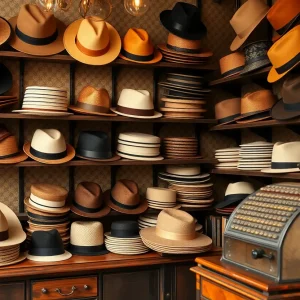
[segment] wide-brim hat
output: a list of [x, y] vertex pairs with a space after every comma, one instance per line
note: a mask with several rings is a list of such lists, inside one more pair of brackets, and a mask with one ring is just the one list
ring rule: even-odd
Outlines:
[[8, 266], [11, 265], [16, 264], [25, 260], [26, 258], [26, 254], [24, 253], [20, 253], [18, 258], [16, 260], [5, 262], [0, 262], [0, 267]]
[[0, 18], [0, 30], [1, 34], [0, 41], [0, 45], [4, 44], [10, 37], [11, 33], [11, 27], [8, 21], [5, 19], [1, 17]]
[[70, 105], [68, 108], [73, 111], [81, 114], [88, 115], [104, 116], [111, 117], [117, 116], [116, 114], [111, 112], [112, 113], [105, 113], [95, 112], [80, 108], [76, 106], [76, 104], [74, 105]]
[[265, 59], [254, 62], [245, 66], [243, 70], [240, 73], [240, 75], [245, 75], [249, 73], [270, 65], [271, 64], [269, 59], [267, 58], [265, 58]]
[[112, 111], [119, 115], [135, 118], [144, 119], [154, 119], [162, 117], [162, 113], [155, 111], [154, 110], [154, 114], [151, 116], [144, 116], [128, 114], [119, 112], [117, 109], [117, 107], [115, 107], [111, 108]]
[[0, 164], [14, 164], [19, 163], [24, 161], [29, 157], [22, 151], [20, 151], [18, 155], [8, 158], [0, 159]]

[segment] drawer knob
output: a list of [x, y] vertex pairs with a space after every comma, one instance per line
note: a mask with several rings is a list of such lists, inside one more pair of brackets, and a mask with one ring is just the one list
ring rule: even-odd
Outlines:
[[88, 285], [84, 285], [84, 289], [87, 290], [89, 289], [89, 286]]
[[62, 293], [60, 289], [58, 288], [57, 288], [54, 290], [62, 296], [69, 296], [73, 294], [77, 288], [75, 287], [77, 286], [72, 286], [71, 292], [66, 294]]
[[254, 259], [269, 258], [267, 259], [272, 260], [274, 257], [273, 253], [270, 253], [269, 255], [265, 253], [266, 252], [262, 249], [253, 249], [252, 252], [252, 258]]
[[41, 291], [43, 294], [47, 294], [48, 290], [46, 288], [42, 288]]

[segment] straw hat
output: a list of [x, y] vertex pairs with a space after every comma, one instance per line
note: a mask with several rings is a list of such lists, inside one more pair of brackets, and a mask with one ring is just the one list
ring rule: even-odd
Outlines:
[[223, 57], [219, 60], [220, 70], [222, 77], [228, 77], [239, 74], [243, 69], [245, 64], [245, 57], [243, 53], [237, 52], [235, 52], [230, 54]]
[[116, 108], [112, 108], [111, 110], [119, 115], [131, 117], [135, 118], [148, 119], [158, 118], [162, 116], [162, 114], [154, 111], [153, 99], [152, 98], [149, 91], [145, 90], [123, 89], [120, 95], [117, 106]]
[[54, 17], [52, 13], [41, 10], [37, 5], [30, 4], [26, 4], [21, 6], [18, 16], [14, 17], [9, 20], [12, 28], [12, 35], [9, 44], [15, 49], [22, 52], [33, 55], [41, 56], [54, 55], [64, 50], [63, 39], [63, 34], [66, 26], [60, 21]]
[[0, 18], [0, 30], [1, 34], [0, 41], [0, 45], [4, 44], [10, 37], [11, 33], [11, 29], [10, 25], [7, 20], [1, 17]]
[[95, 222], [86, 222], [78, 221], [72, 223], [71, 227], [70, 238], [70, 252], [73, 254], [87, 256], [93, 256], [107, 254], [108, 252], [105, 247], [104, 242], [104, 238], [103, 227], [102, 223], [94, 221]]
[[176, 191], [171, 190], [167, 188], [152, 187], [148, 187], [146, 191], [146, 199], [148, 200], [148, 204], [150, 208], [158, 208], [162, 209], [168, 207], [172, 207], [176, 206]]
[[23, 147], [24, 152], [32, 159], [42, 163], [49, 164], [62, 164], [67, 162], [74, 158], [75, 154], [75, 150], [72, 146], [67, 144], [61, 132], [55, 129], [37, 129], [34, 134], [31, 143], [26, 143]]
[[69, 109], [75, 112], [82, 114], [90, 115], [111, 116], [117, 116], [114, 114], [110, 111], [111, 104], [110, 97], [107, 90], [103, 88], [97, 89], [91, 86], [85, 86], [81, 91], [75, 105], [69, 105]]
[[77, 185], [73, 202], [71, 209], [75, 214], [86, 217], [91, 218], [100, 218], [110, 213], [110, 207], [104, 204], [104, 198], [101, 187], [97, 183], [89, 182], [82, 182]]
[[230, 98], [232, 99], [227, 99], [220, 102], [215, 105], [215, 116], [217, 120], [219, 125], [223, 125], [235, 122], [235, 117], [236, 119], [239, 115], [240, 117], [241, 109], [241, 99], [239, 98]]
[[138, 63], [147, 64], [152, 64], [158, 62], [162, 59], [162, 54], [157, 50], [155, 50], [150, 38], [146, 30], [137, 28], [130, 28], [123, 39], [122, 43], [122, 47], [121, 54], [119, 55], [122, 59]]
[[91, 65], [104, 65], [110, 63], [118, 57], [121, 49], [121, 40], [119, 34], [113, 26], [106, 22], [92, 18], [78, 20], [69, 25], [64, 34], [64, 44], [67, 51], [73, 58], [83, 63]]
[[235, 51], [242, 46], [250, 35], [266, 16], [270, 8], [265, 4], [265, 1], [261, 0], [249, 0], [243, 4], [236, 12], [230, 21], [230, 23], [236, 34], [237, 35], [230, 47], [230, 51]]
[[148, 206], [146, 199], [141, 199], [138, 186], [135, 182], [131, 180], [124, 179], [116, 182], [115, 186], [111, 190], [107, 190], [104, 194], [104, 197], [106, 204], [116, 211], [126, 214], [132, 214], [134, 215], [142, 213], [147, 210]]
[[201, 169], [199, 165], [167, 165], [166, 168], [166, 172], [172, 175], [187, 176], [193, 176], [200, 175], [201, 173]]

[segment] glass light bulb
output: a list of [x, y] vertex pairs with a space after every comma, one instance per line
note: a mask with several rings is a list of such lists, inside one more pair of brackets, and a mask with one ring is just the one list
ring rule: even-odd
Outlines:
[[37, 4], [45, 11], [50, 12], [54, 12], [58, 9], [57, 2], [56, 0], [37, 0]]
[[124, 6], [127, 12], [132, 15], [135, 16], [140, 16], [146, 13], [148, 10], [150, 6], [150, 0], [124, 0]]
[[106, 19], [110, 16], [112, 10], [112, 6], [110, 0], [81, 0], [79, 10], [80, 8], [80, 13], [83, 18], [92, 18], [97, 21], [102, 21]]
[[59, 9], [63, 11], [67, 11], [71, 6], [72, 2], [72, 0], [57, 0], [57, 4]]
[[89, 9], [92, 4], [92, 0], [81, 0], [79, 4], [79, 9], [80, 15], [83, 17], [81, 18], [85, 18]]

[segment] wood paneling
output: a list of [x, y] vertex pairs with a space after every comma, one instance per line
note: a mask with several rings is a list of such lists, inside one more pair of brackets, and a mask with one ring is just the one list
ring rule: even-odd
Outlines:
[[188, 269], [194, 265], [190, 264], [188, 265], [180, 265], [176, 266], [176, 300], [180, 300], [195, 299], [196, 295], [196, 279], [193, 273]]
[[18, 283], [1, 284], [0, 287], [0, 300], [25, 300], [25, 287], [24, 283], [20, 282], [16, 282]]

